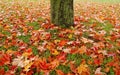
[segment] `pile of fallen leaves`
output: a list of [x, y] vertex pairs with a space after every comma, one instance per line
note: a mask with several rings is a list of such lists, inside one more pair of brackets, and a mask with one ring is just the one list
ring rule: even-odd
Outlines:
[[70, 28], [59, 27], [52, 24], [51, 25], [49, 16], [50, 12], [50, 8], [49, 4], [42, 2], [44, 3], [34, 2], [28, 2], [28, 4], [17, 2], [2, 2], [1, 0], [0, 5], [0, 75], [120, 75], [120, 13], [120, 4], [109, 5], [94, 3], [76, 4], [75, 7], [75, 25], [70, 27]]

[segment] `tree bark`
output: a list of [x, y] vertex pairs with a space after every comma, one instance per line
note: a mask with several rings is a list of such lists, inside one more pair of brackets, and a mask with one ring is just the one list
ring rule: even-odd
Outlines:
[[73, 6], [73, 0], [51, 0], [51, 21], [52, 23], [57, 25], [69, 27], [74, 24], [74, 18], [72, 17], [74, 17], [73, 13], [74, 15]]

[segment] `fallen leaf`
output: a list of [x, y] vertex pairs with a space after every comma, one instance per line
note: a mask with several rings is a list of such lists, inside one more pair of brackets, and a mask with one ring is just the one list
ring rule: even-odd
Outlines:
[[79, 74], [81, 75], [85, 74], [84, 75], [88, 74], [86, 75], [90, 75], [89, 72], [88, 65], [86, 64], [80, 64], [80, 65], [77, 69]]
[[100, 67], [96, 69], [95, 74], [96, 75], [104, 75], [103, 71], [102, 73], [101, 70], [103, 68]]
[[66, 40], [62, 40], [59, 42], [59, 46], [63, 46], [66, 45], [67, 41]]
[[60, 75], [66, 75], [60, 70], [56, 70], [57, 74]]
[[79, 53], [81, 54], [85, 53], [87, 48], [85, 47], [87, 46], [83, 46], [79, 48]]
[[52, 55], [56, 55], [55, 56], [59, 54], [59, 53], [56, 49], [52, 49]]
[[31, 62], [24, 67], [24, 71], [28, 72], [29, 71], [31, 66], [32, 66], [33, 62]]

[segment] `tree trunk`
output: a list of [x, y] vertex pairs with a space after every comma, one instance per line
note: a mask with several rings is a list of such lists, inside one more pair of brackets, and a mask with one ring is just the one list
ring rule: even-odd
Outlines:
[[51, 0], [51, 21], [52, 23], [57, 25], [69, 27], [74, 24], [74, 20], [73, 15], [74, 17], [73, 13], [74, 15], [73, 6], [73, 0]]

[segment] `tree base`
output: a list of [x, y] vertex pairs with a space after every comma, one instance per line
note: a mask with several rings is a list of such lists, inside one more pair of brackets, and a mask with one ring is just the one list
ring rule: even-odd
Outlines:
[[74, 17], [73, 13], [74, 15], [73, 6], [73, 0], [51, 0], [51, 21], [52, 23], [57, 25], [69, 27], [74, 24], [74, 20], [73, 15]]

